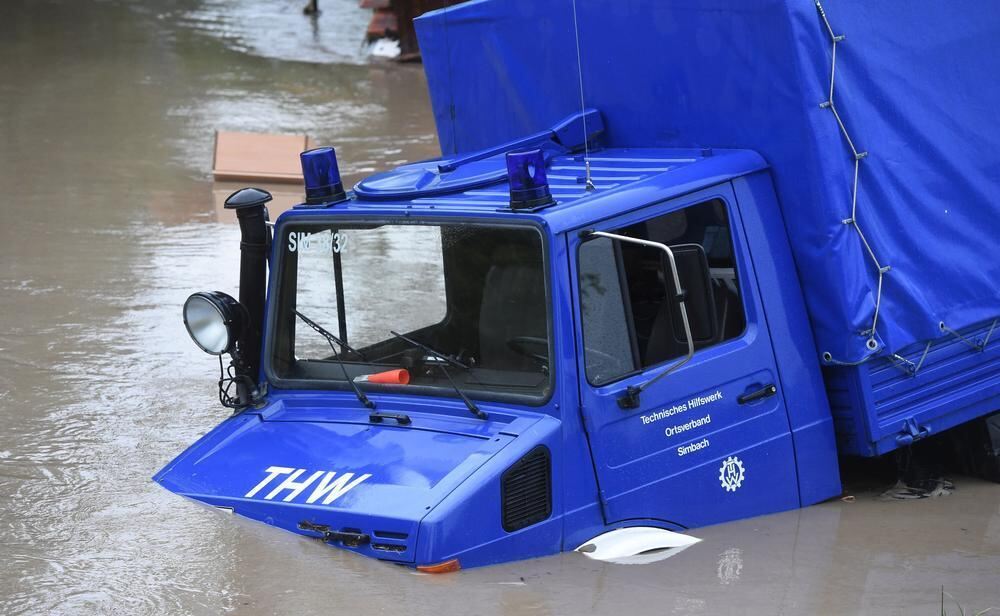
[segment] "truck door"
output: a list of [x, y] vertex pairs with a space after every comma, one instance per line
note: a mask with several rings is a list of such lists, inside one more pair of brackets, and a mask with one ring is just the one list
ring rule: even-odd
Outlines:
[[[666, 244], [677, 257], [695, 350], [690, 359], [664, 377], [650, 381], [688, 356], [687, 338], [664, 250], [584, 233], [569, 238], [576, 302], [578, 362], [581, 404], [607, 523], [650, 519], [690, 528], [799, 506], [792, 440], [768, 330], [748, 248], [729, 183], [701, 193], [654, 205], [593, 226], [593, 230]], [[636, 403], [625, 396], [629, 388], [643, 388]], [[689, 261], [702, 266], [685, 267], [681, 255]]]

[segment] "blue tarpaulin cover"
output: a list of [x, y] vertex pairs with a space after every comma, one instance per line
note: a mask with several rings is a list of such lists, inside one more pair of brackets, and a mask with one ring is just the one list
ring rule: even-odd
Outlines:
[[[607, 129], [603, 143], [608, 146], [749, 148], [760, 152], [770, 163], [819, 348], [840, 362], [866, 359], [879, 289], [879, 265], [885, 269], [875, 337], [879, 355], [942, 336], [940, 322], [956, 330], [1000, 315], [1000, 4], [967, 0], [940, 2], [826, 0], [823, 5], [832, 33], [813, 0], [577, 0], [577, 30], [572, 0], [478, 0], [425, 15], [416, 22], [442, 149], [445, 154], [481, 149], [542, 129], [581, 109], [576, 36], [578, 32], [585, 104], [602, 111]], [[845, 36], [836, 46], [834, 104], [855, 149], [848, 143], [831, 108], [820, 105], [830, 98], [833, 34]], [[856, 227], [850, 223], [856, 152], [868, 154], [858, 162]]]

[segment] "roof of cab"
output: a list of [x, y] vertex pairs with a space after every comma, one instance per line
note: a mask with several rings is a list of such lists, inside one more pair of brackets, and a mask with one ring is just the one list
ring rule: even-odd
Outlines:
[[767, 164], [758, 153], [746, 150], [642, 149], [617, 148], [592, 151], [589, 157], [591, 177], [595, 190], [586, 191], [584, 155], [578, 153], [552, 156], [546, 166], [549, 186], [555, 202], [551, 205], [530, 210], [511, 210], [509, 203], [509, 184], [506, 177], [505, 158], [501, 155], [477, 161], [477, 172], [467, 186], [458, 181], [439, 194], [427, 194], [422, 185], [423, 180], [415, 180], [412, 192], [394, 186], [391, 196], [384, 198], [365, 184], [372, 179], [383, 185], [396, 174], [403, 178], [415, 177], [414, 169], [421, 170], [436, 165], [436, 160], [407, 165], [359, 182], [349, 200], [326, 207], [311, 207], [292, 210], [280, 217], [321, 214], [391, 216], [395, 214], [410, 216], [431, 215], [467, 216], [497, 218], [533, 218], [543, 222], [555, 233], [570, 230], [650, 204], [698, 190], [705, 187], [766, 168]]

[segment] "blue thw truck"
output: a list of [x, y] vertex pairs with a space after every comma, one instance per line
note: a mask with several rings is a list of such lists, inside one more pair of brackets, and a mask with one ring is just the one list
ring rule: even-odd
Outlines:
[[[656, 529], [676, 538], [697, 527], [811, 505], [842, 494], [838, 463], [843, 456], [877, 457], [988, 417], [1000, 408], [1000, 125], [994, 115], [1000, 59], [991, 52], [1000, 21], [993, 8], [932, 8], [917, 16], [889, 2], [876, 7], [787, 1], [618, 3], [535, 2], [475, 1], [417, 19], [443, 155], [372, 175], [345, 192], [331, 147], [302, 153], [306, 201], [269, 223], [266, 192], [248, 187], [228, 198], [243, 232], [239, 300], [217, 292], [196, 293], [184, 304], [184, 320], [198, 347], [231, 361], [219, 397], [234, 413], [155, 475], [156, 481], [178, 494], [375, 558], [434, 573], [599, 546], [599, 538], [622, 529]], [[994, 466], [1000, 444], [967, 436], [963, 445]]]

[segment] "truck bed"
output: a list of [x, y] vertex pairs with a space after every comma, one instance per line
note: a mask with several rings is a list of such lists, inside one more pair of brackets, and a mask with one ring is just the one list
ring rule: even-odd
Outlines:
[[824, 378], [834, 418], [839, 450], [844, 455], [877, 456], [970, 420], [994, 410], [1000, 410], [1000, 320], [992, 320], [957, 332], [961, 337], [949, 333], [930, 343], [913, 345], [889, 358], [882, 358], [854, 366], [830, 366], [824, 368]]

